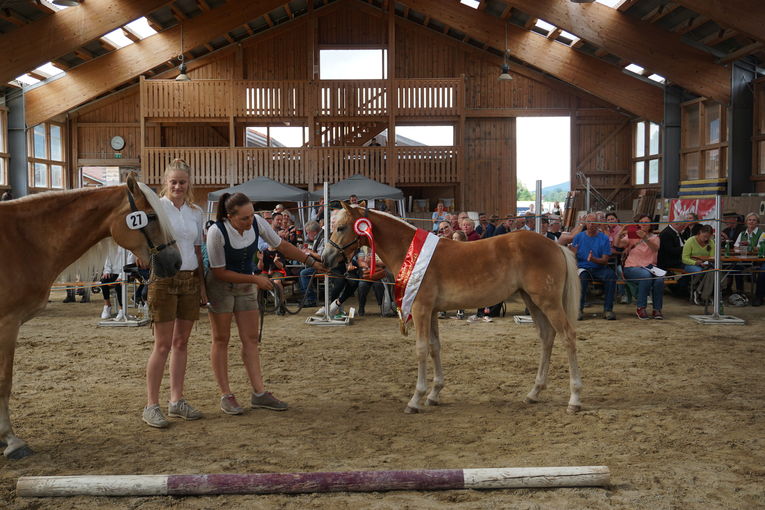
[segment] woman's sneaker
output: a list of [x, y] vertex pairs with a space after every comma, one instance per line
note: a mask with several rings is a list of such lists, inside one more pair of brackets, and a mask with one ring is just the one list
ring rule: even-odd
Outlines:
[[[111, 316], [111, 306], [105, 305], [103, 308], [101, 315], [101, 319], [109, 319]], [[74, 299], [71, 300], [74, 301]]]
[[288, 408], [288, 404], [273, 396], [271, 392], [263, 392], [265, 394], [258, 396], [253, 392], [251, 399], [251, 408], [260, 408], [278, 411], [286, 411]]
[[202, 418], [202, 413], [195, 409], [185, 399], [181, 399], [174, 403], [169, 401], [168, 410], [168, 416], [172, 417], [181, 418], [185, 420], [196, 420]]
[[653, 319], [658, 320], [663, 320], [664, 318], [663, 314], [662, 314], [661, 310], [653, 310], [652, 317], [653, 315]]
[[230, 415], [239, 415], [243, 414], [244, 410], [238, 403], [235, 398], [234, 394], [222, 395], [221, 400], [220, 407], [223, 412]]
[[638, 307], [636, 310], [636, 314], [639, 319], [641, 320], [645, 320], [649, 319], [649, 317], [644, 307]]
[[143, 421], [152, 427], [159, 428], [165, 428], [169, 426], [169, 423], [164, 416], [158, 404], [157, 404], [144, 408], [142, 417]]

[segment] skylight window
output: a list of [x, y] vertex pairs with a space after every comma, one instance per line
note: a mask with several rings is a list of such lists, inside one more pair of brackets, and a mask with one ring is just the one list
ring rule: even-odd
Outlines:
[[35, 69], [35, 71], [39, 73], [49, 77], [57, 75], [64, 72], [62, 70], [56, 67], [50, 62], [49, 62]]
[[142, 17], [132, 22], [127, 24], [126, 27], [136, 34], [142, 39], [148, 37], [157, 33], [149, 24], [147, 19], [144, 17]]
[[475, 9], [478, 9], [480, 2], [480, 0], [460, 0], [460, 3]]
[[665, 77], [662, 76], [657, 74], [652, 74], [647, 78], [658, 83], [660, 83], [664, 84], [666, 81]]
[[635, 64], [630, 64], [624, 68], [626, 70], [632, 72], [636, 74], [642, 74], [644, 70], [645, 69], [640, 66]]
[[125, 36], [121, 29], [117, 29], [104, 35], [103, 38], [118, 48], [121, 48], [133, 43], [132, 41]]
[[623, 0], [596, 0], [596, 2], [607, 6], [613, 8], [618, 8], [618, 7], [622, 2], [623, 4]]
[[555, 26], [548, 23], [540, 19], [538, 19], [535, 24], [535, 26], [541, 29], [549, 34], [550, 32], [556, 28]]
[[25, 85], [32, 85], [40, 82], [40, 80], [34, 78], [28, 75], [24, 74], [15, 78], [16, 81]]
[[571, 44], [573, 44], [579, 41], [580, 39], [579, 37], [572, 34], [566, 31], [561, 31], [560, 36], [567, 39], [571, 40]]

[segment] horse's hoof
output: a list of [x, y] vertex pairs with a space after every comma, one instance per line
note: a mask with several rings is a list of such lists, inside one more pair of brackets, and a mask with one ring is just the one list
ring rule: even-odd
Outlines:
[[581, 405], [568, 405], [567, 409], [567, 413], [570, 414], [574, 414], [578, 413], [581, 409]]
[[535, 404], [539, 403], [539, 400], [533, 399], [527, 396], [524, 400], [525, 403], [528, 404]]
[[429, 406], [438, 406], [439, 404], [439, 402], [435, 400], [429, 399], [426, 400], [426, 405]]
[[405, 413], [408, 414], [416, 414], [420, 412], [421, 411], [417, 408], [411, 407], [412, 406], [407, 406], [405, 409]]
[[4, 452], [5, 457], [11, 460], [20, 460], [33, 454], [34, 453], [32, 449], [26, 445], [24, 445], [10, 452]]

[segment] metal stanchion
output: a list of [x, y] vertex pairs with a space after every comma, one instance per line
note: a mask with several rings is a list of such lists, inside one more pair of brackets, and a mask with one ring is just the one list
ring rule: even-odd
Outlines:
[[[352, 319], [351, 314], [341, 319], [335, 319], [331, 317], [329, 313], [330, 305], [329, 299], [330, 293], [330, 278], [328, 273], [324, 278], [325, 285], [324, 292], [324, 317], [309, 316], [306, 320], [306, 324], [310, 325], [333, 326], [345, 326], [350, 324]], [[329, 198], [329, 186], [327, 182], [324, 182], [324, 237], [325, 247], [328, 242], [330, 237], [330, 220], [329, 209], [330, 205]]]
[[700, 324], [721, 324], [742, 325], [746, 324], [744, 320], [733, 316], [720, 314], [720, 300], [721, 296], [720, 287], [721, 272], [722, 266], [720, 258], [721, 254], [721, 238], [722, 220], [720, 219], [721, 213], [721, 199], [720, 195], [716, 195], [715, 200], [716, 215], [715, 222], [715, 240], [714, 263], [715, 272], [714, 274], [713, 311], [712, 315], [691, 315], [690, 317]]
[[535, 217], [535, 230], [537, 233], [541, 233], [542, 213], [542, 180], [536, 180], [536, 197], [535, 206], [536, 210]]

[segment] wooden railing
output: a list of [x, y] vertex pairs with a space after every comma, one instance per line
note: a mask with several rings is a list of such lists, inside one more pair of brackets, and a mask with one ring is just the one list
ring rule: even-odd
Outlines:
[[[154, 185], [161, 184], [165, 167], [173, 158], [182, 158], [187, 161], [193, 170], [193, 181], [195, 185], [224, 187], [233, 184], [237, 184], [262, 175], [281, 182], [294, 185], [305, 185], [309, 182], [335, 182], [359, 173], [381, 182], [388, 182], [388, 149], [384, 147], [324, 147], [320, 148], [146, 148], [144, 154], [142, 168], [146, 183]], [[413, 147], [394, 147], [393, 152], [396, 158], [397, 175], [393, 177], [394, 181], [402, 184], [447, 183], [457, 182], [460, 152], [460, 147], [417, 146]]]
[[392, 83], [397, 116], [458, 116], [461, 96], [464, 92], [463, 79], [438, 79], [357, 80], [324, 80], [316, 81], [294, 80], [272, 81], [232, 80], [194, 80], [186, 82], [177, 82], [173, 80], [144, 80], [140, 83], [144, 118], [221, 118], [225, 117], [250, 118], [274, 118], [307, 117], [311, 112], [318, 117], [349, 118], [386, 116], [389, 112], [388, 84]]
[[143, 80], [141, 94], [143, 105], [143, 116], [151, 118], [176, 118], [180, 117], [193, 118], [224, 118], [228, 116], [230, 111], [232, 82], [227, 80], [196, 80], [185, 82], [177, 82], [173, 80]]

